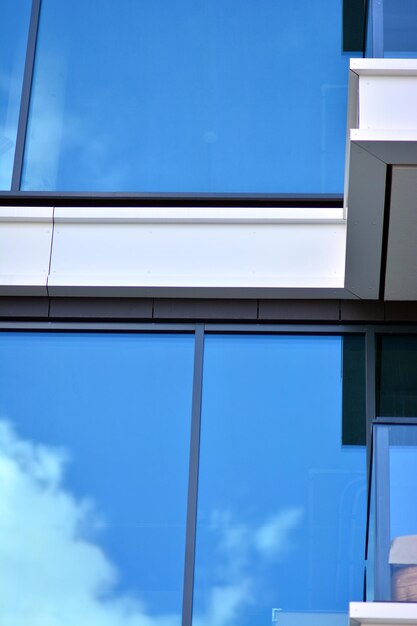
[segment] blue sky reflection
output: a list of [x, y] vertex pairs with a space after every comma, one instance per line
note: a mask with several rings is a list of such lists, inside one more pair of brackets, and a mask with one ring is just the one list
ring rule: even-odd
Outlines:
[[346, 619], [348, 601], [362, 598], [366, 500], [365, 477], [365, 448], [341, 447], [341, 355], [342, 345], [340, 337], [211, 336], [206, 340], [201, 446], [195, 601], [195, 625], [212, 604], [213, 587], [221, 590], [226, 610], [219, 621], [223, 626], [271, 623], [272, 608], [281, 609], [282, 616], [277, 623], [287, 624], [292, 614], [297, 614], [298, 624], [316, 624], [319, 615], [332, 614], [335, 623]]
[[74, 0], [70, 3], [43, 0], [23, 182], [24, 190], [183, 192], [303, 192], [343, 192], [348, 66], [348, 56], [341, 53], [342, 0], [282, 2], [262, 0], [255, 3], [238, 0], [181, 0], [172, 4], [145, 0], [141, 2], [102, 0], [98, 3]]
[[0, 36], [0, 190], [10, 190], [11, 182], [18, 120], [27, 41], [31, 4], [30, 0], [9, 1], [1, 3]]
[[1, 621], [14, 626], [61, 626], [68, 624], [107, 626], [178, 626], [181, 620], [193, 359], [193, 336], [146, 335], [5, 333], [0, 336], [0, 497], [0, 554], [3, 574], [0, 587]]

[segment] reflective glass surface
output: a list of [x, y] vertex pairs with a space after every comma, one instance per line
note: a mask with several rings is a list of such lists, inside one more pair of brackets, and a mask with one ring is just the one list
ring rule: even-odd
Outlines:
[[415, 0], [384, 0], [383, 5], [383, 35], [384, 57], [390, 57], [410, 58], [417, 57], [417, 4]]
[[373, 567], [374, 571], [373, 578], [375, 600], [413, 602], [417, 602], [417, 500], [415, 496], [415, 487], [417, 476], [417, 425], [406, 424], [396, 425], [375, 424], [374, 429], [374, 452], [373, 477], [370, 525], [370, 555], [368, 571]]
[[193, 356], [193, 336], [89, 334], [12, 334], [0, 334], [0, 623], [10, 626], [125, 626], [180, 625], [185, 544], [185, 530]]
[[31, 0], [1, 0], [0, 5], [0, 190], [10, 190], [13, 165], [23, 76], [31, 5]]
[[23, 180], [24, 190], [180, 192], [343, 193], [348, 65], [348, 55], [342, 55], [342, 0], [297, 0], [292, 2], [224, 0], [180, 0], [176, 2], [134, 1], [43, 0]]
[[342, 446], [342, 342], [340, 337], [262, 336], [214, 336], [206, 338], [204, 366], [194, 614], [194, 625], [206, 624], [250, 626], [277, 622], [278, 626], [345, 626], [347, 619], [348, 601], [363, 599], [364, 550], [366, 505], [365, 447]]
[[378, 416], [395, 417], [417, 417], [417, 335], [388, 335], [377, 338], [376, 383], [376, 397], [377, 403], [376, 410]]

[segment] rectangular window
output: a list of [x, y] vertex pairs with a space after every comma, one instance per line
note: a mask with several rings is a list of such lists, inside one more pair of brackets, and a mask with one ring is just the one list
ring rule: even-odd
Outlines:
[[194, 610], [194, 625], [207, 623], [249, 625], [275, 622], [300, 626], [345, 625], [349, 601], [363, 599], [364, 550], [366, 505], [365, 447], [342, 446], [342, 337], [296, 336], [211, 335], [206, 337], [204, 365]]
[[157, 335], [12, 333], [0, 335], [0, 552], [1, 557], [0, 610], [2, 624], [77, 625], [112, 626], [166, 623], [175, 626], [181, 625], [193, 359], [193, 335]]
[[136, 2], [104, 0], [42, 1], [22, 190], [157, 192], [343, 193], [347, 95], [348, 55], [342, 53], [342, 5], [334, 0], [279, 2], [272, 0], [245, 3], [240, 0], [180, 0], [174, 3], [151, 0]]

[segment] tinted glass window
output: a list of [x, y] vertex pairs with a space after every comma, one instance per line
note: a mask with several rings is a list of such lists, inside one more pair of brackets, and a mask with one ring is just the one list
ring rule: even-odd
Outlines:
[[397, 336], [391, 335], [379, 337], [377, 345], [377, 366], [376, 375], [377, 391], [376, 395], [377, 401], [377, 415], [391, 417], [417, 417], [417, 336], [405, 335]]
[[384, 0], [383, 7], [383, 34], [384, 56], [389, 57], [401, 57], [408, 58], [417, 56], [417, 3], [413, 0]]
[[363, 599], [363, 579], [366, 499], [365, 470], [365, 447], [342, 446], [342, 357], [341, 337], [208, 336], [206, 340], [204, 368], [195, 593], [194, 598], [194, 623], [238, 624], [242, 626], [276, 622], [285, 626], [346, 625], [349, 601]]
[[106, 626], [167, 624], [179, 626], [181, 619], [193, 355], [193, 337], [157, 335], [2, 334], [0, 338], [0, 516], [1, 589], [0, 618], [1, 624], [52, 626], [67, 624]]
[[11, 0], [1, 2], [0, 33], [0, 190], [10, 189], [11, 183], [21, 93], [31, 5], [31, 0]]
[[96, 2], [43, 0], [23, 182], [25, 190], [141, 191], [146, 192], [286, 192], [294, 193], [343, 192], [348, 64], [348, 56], [342, 53], [342, 0], [298, 0], [293, 2], [224, 0], [181, 0], [174, 2], [100, 0]]

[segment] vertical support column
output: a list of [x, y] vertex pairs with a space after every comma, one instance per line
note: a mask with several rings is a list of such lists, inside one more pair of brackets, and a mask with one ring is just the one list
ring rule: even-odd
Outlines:
[[196, 324], [195, 336], [194, 371], [193, 386], [191, 431], [189, 473], [186, 542], [183, 599], [182, 626], [191, 626], [192, 622], [195, 556], [196, 540], [197, 512], [198, 486], [200, 439], [201, 423], [202, 388], [204, 345], [204, 324]]
[[391, 585], [389, 560], [390, 540], [390, 474], [389, 451], [389, 425], [376, 424], [374, 430], [374, 464], [375, 498], [375, 601], [387, 601], [391, 599]]
[[383, 0], [371, 0], [372, 4], [372, 56], [376, 58], [383, 58], [384, 54], [384, 22], [383, 18], [384, 14], [383, 9]]
[[366, 433], [367, 455], [367, 476], [370, 477], [372, 425], [372, 424], [376, 417], [376, 371], [375, 367], [376, 353], [376, 344], [375, 333], [373, 329], [368, 329], [365, 338], [366, 379]]
[[26, 139], [33, 76], [38, 32], [39, 20], [41, 5], [41, 0], [32, 0], [32, 6], [25, 63], [18, 126], [11, 186], [11, 191], [19, 191], [20, 187], [23, 167], [23, 162]]

